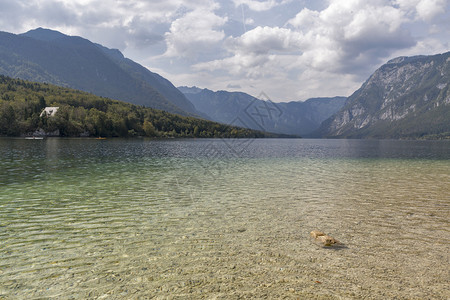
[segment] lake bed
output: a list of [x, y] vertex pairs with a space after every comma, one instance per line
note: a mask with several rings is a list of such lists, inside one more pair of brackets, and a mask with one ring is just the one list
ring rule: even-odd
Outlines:
[[[2, 138], [0, 144], [0, 298], [131, 299], [239, 299], [243, 298], [290, 299], [448, 299], [450, 233], [450, 141], [310, 140], [303, 139], [169, 140], [124, 140], [61, 139], [27, 140]], [[308, 233], [316, 228], [342, 241], [343, 248], [322, 247], [311, 241]]]

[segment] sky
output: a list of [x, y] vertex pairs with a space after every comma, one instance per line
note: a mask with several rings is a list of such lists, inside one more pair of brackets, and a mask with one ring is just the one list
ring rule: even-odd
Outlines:
[[38, 27], [49, 28], [70, 35], [80, 36], [110, 48], [117, 48], [127, 57], [170, 80], [176, 86], [194, 86], [216, 90], [241, 91], [257, 96], [263, 93], [274, 102], [301, 101], [314, 97], [350, 96], [379, 67], [390, 59], [398, 56], [429, 55], [450, 51], [450, 0], [222, 0], [150, 0], [0, 0], [0, 30], [19, 34]]

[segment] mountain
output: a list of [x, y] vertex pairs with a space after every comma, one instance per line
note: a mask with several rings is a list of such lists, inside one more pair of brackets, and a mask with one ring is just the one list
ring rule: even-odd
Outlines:
[[356, 92], [351, 95], [343, 108], [330, 118], [324, 121], [317, 133], [324, 137], [367, 138], [435, 138], [450, 137], [450, 52], [429, 56], [399, 57], [389, 61], [378, 69]]
[[[173, 114], [164, 111], [138, 106], [120, 101], [112, 100], [85, 92], [43, 83], [32, 82], [0, 75], [0, 136], [12, 136], [43, 135], [77, 137], [82, 136], [133, 137], [137, 136], [162, 137], [239, 138], [281, 137], [281, 136], [254, 130], [239, 128], [201, 119]], [[55, 112], [50, 115], [42, 114], [43, 110], [49, 106]]]
[[[213, 91], [206, 89], [202, 89], [195, 87], [178, 87], [193, 104], [197, 110], [209, 116], [211, 120], [228, 124], [238, 124], [244, 127], [278, 133], [301, 136], [306, 136], [318, 128], [323, 121], [335, 113], [344, 105], [346, 98], [342, 97], [309, 99], [304, 102], [275, 103], [271, 101], [258, 99], [250, 95], [241, 92]], [[263, 93], [260, 98], [267, 98]]]
[[68, 36], [53, 30], [39, 28], [19, 35], [4, 32], [0, 32], [0, 74], [16, 78], [40, 82], [45, 82], [85, 91], [96, 95], [124, 101], [136, 104], [186, 115], [200, 115], [193, 106], [180, 91], [175, 88], [168, 80], [125, 57], [118, 49], [110, 49], [80, 37]]

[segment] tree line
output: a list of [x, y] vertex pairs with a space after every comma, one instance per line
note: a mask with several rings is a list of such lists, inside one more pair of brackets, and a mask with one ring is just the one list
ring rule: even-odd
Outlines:
[[[32, 82], [0, 75], [0, 136], [16, 136], [31, 135], [38, 130], [42, 130], [47, 133], [59, 131], [59, 135], [65, 137], [89, 136], [114, 137], [134, 137], [138, 136], [155, 137], [189, 137], [212, 138], [246, 138], [275, 137], [279, 135], [226, 125], [192, 117], [186, 117], [154, 109], [114, 100], [72, 89], [60, 87], [44, 83]], [[57, 113], [52, 116], [45, 115], [41, 116], [41, 112], [48, 106], [60, 107]]]

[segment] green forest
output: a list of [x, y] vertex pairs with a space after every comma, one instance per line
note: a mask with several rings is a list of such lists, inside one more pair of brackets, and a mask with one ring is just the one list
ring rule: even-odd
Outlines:
[[[190, 117], [186, 117], [154, 109], [105, 98], [77, 90], [60, 87], [44, 83], [39, 83], [16, 79], [0, 75], [0, 136], [20, 136], [33, 135], [38, 129], [47, 133], [59, 131], [58, 135], [64, 137], [90, 136], [95, 137], [135, 137], [139, 136], [152, 137], [188, 137], [211, 138], [250, 138], [279, 137], [279, 135], [241, 128]], [[60, 108], [54, 116], [40, 116], [44, 108], [50, 106]]]

